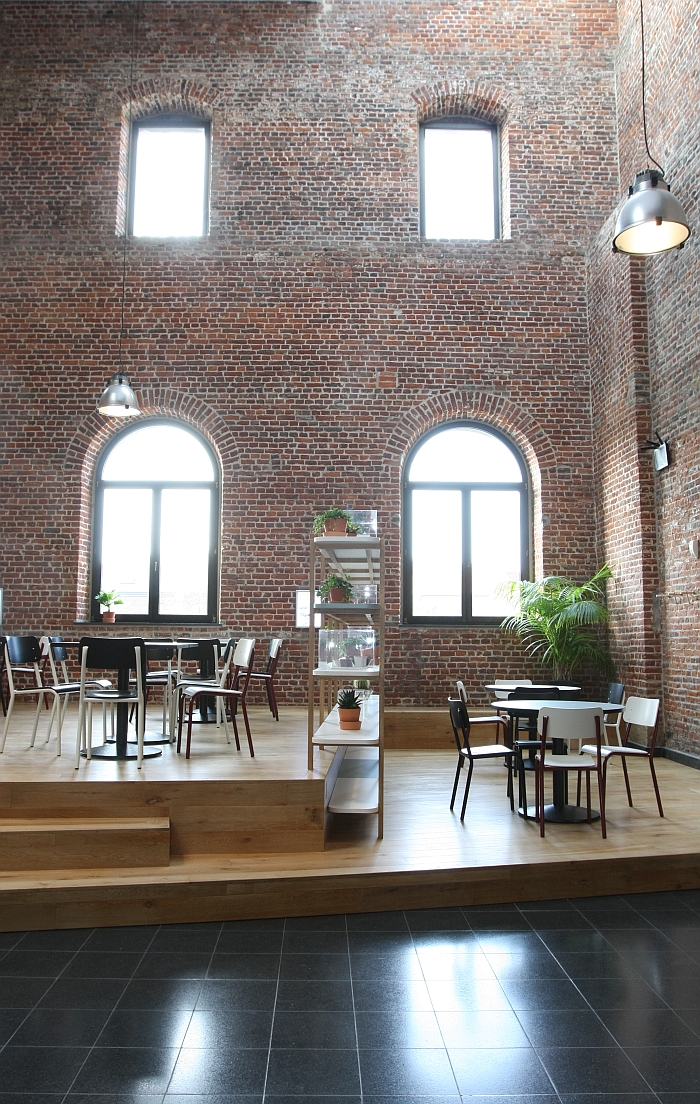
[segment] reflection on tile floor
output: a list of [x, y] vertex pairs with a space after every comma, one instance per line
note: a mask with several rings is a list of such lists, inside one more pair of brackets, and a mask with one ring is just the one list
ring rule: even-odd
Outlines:
[[700, 891], [373, 914], [131, 928], [0, 934], [0, 1104], [302, 1104], [591, 1104], [700, 1104]]

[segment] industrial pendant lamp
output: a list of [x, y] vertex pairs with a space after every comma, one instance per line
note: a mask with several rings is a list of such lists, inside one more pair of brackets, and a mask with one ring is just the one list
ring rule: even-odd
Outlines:
[[[122, 364], [122, 352], [124, 329], [127, 247], [128, 241], [128, 226], [125, 224], [122, 261], [122, 281], [118, 356], [119, 368], [112, 376], [97, 403], [99, 412], [108, 417], [127, 417], [138, 416], [141, 412], [136, 396], [130, 385]], [[131, 130], [132, 96], [138, 6], [135, 2], [133, 10], [129, 89], [128, 129], [129, 159], [131, 155]], [[129, 209], [130, 170], [127, 164], [127, 180], [126, 211]]]
[[636, 255], [653, 255], [675, 248], [682, 248], [690, 233], [687, 216], [678, 200], [671, 194], [662, 168], [650, 153], [647, 134], [645, 83], [645, 56], [643, 0], [640, 0], [642, 71], [642, 111], [644, 138], [647, 155], [656, 168], [648, 168], [636, 174], [634, 184], [629, 189], [629, 194], [617, 220], [613, 241], [613, 251]]

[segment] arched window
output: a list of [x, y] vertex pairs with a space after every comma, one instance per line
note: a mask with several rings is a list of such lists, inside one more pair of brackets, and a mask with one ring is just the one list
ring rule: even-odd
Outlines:
[[499, 583], [529, 577], [528, 483], [526, 466], [514, 447], [503, 435], [478, 423], [452, 423], [448, 428], [441, 427], [420, 440], [409, 455], [405, 468], [403, 492], [403, 620], [416, 623], [493, 623], [509, 613], [508, 602], [498, 592]]
[[[124, 602], [115, 608], [119, 621], [188, 622], [217, 621], [219, 486], [218, 466], [211, 448], [197, 433], [172, 421], [154, 420], [125, 429], [112, 440], [99, 461], [96, 481], [92, 592], [117, 590]], [[99, 604], [93, 597], [92, 618], [99, 619]]]

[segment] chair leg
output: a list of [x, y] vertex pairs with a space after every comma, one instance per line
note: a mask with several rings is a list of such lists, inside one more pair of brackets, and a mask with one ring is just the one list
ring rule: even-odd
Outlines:
[[622, 755], [622, 766], [628, 799], [629, 806], [633, 807], [632, 797], [631, 792], [628, 773], [628, 770], [625, 757]]
[[177, 753], [181, 753], [181, 748], [182, 730], [184, 718], [184, 708], [185, 702], [184, 695], [180, 693], [178, 696], [178, 711], [177, 734]]
[[453, 810], [456, 797], [459, 779], [463, 764], [463, 758], [460, 754], [455, 776], [450, 805], [450, 811]]
[[143, 760], [145, 724], [145, 696], [143, 702], [139, 706], [137, 716], [137, 769], [141, 769]]
[[467, 777], [464, 795], [460, 817], [460, 820], [463, 821], [465, 816], [466, 809], [469, 793], [473, 771], [473, 761], [470, 760]]
[[[62, 752], [62, 728], [65, 715], [65, 711], [63, 708], [63, 701], [61, 701], [58, 695], [54, 695], [56, 700], [55, 703], [55, 707], [57, 711], [57, 757], [60, 757]], [[65, 700], [67, 705], [67, 694]]]
[[576, 805], [580, 807], [581, 797], [581, 790], [582, 776], [582, 772], [579, 770], [577, 773], [577, 788]]
[[539, 815], [540, 837], [544, 838], [545, 834], [544, 793], [544, 770], [540, 768], [539, 775], [540, 775], [539, 782], [539, 796], [538, 811]]
[[589, 825], [592, 821], [591, 794], [590, 777], [590, 770], [586, 770], [586, 797], [587, 819]]
[[55, 693], [53, 696], [53, 702], [48, 724], [45, 742], [45, 745], [49, 743], [58, 702], [58, 697]]
[[3, 752], [11, 718], [15, 702], [15, 695], [11, 695], [8, 706], [3, 731], [2, 740], [0, 744], [0, 755]]
[[607, 838], [607, 829], [605, 813], [606, 782], [605, 771], [605, 763], [602, 770], [598, 767], [597, 771], [599, 798], [602, 839]]
[[83, 730], [85, 715], [85, 704], [83, 699], [81, 698], [79, 702], [79, 709], [76, 736], [75, 770], [79, 769], [80, 761], [80, 755], [82, 742]]
[[279, 722], [279, 714], [272, 680], [266, 681], [266, 686], [269, 706], [275, 720]]
[[660, 817], [664, 817], [656, 774], [652, 756], [650, 754], [649, 759], [650, 770], [654, 787]]
[[91, 761], [92, 743], [93, 706], [92, 702], [88, 702], [87, 710], [86, 733], [86, 743], [87, 759]]
[[510, 803], [511, 811], [514, 811], [514, 797], [513, 774], [513, 758], [511, 755], [508, 760], [508, 767], [507, 790], [506, 789], [507, 795], [510, 799]]
[[33, 748], [38, 727], [39, 718], [41, 713], [41, 709], [44, 699], [44, 694], [39, 692], [36, 712], [29, 746]]
[[241, 699], [241, 708], [243, 715], [249, 749], [251, 757], [254, 757], [254, 751], [252, 739], [246, 705], [245, 701]]
[[234, 700], [231, 706], [230, 715], [233, 727], [236, 746], [237, 750], [240, 751], [240, 742], [236, 718], [237, 709], [236, 708], [237, 702]]
[[186, 759], [190, 758], [191, 741], [193, 717], [194, 705], [197, 698], [193, 695], [189, 702], [188, 719], [186, 750]]

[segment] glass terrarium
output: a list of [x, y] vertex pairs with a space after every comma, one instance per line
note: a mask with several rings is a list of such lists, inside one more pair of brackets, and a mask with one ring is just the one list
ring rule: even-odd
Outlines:
[[321, 629], [318, 634], [318, 665], [319, 669], [340, 668], [360, 669], [377, 665], [375, 630], [371, 629], [359, 629], [351, 627], [340, 629]]
[[348, 510], [351, 520], [360, 526], [357, 536], [366, 536], [377, 537], [377, 510]]

